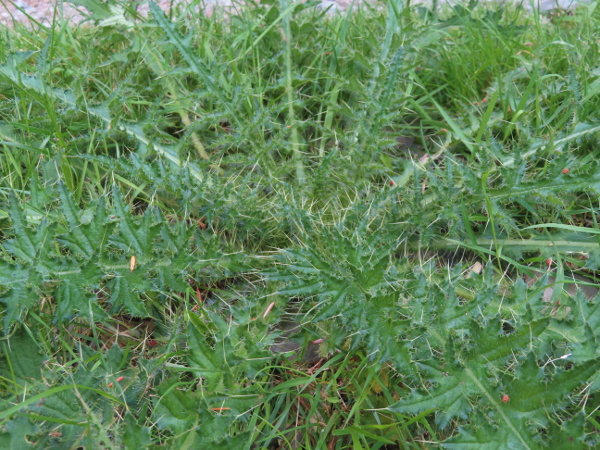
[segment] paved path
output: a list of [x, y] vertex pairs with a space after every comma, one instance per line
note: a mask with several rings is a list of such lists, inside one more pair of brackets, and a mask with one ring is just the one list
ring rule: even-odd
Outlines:
[[[28, 15], [35, 20], [46, 24], [50, 23], [55, 12], [60, 16], [71, 17], [74, 23], [80, 22], [84, 17], [74, 6], [61, 0], [0, 0], [0, 24], [9, 25], [14, 21], [28, 22]], [[541, 11], [547, 11], [558, 7], [562, 9], [574, 8], [575, 4], [592, 1], [590, 0], [513, 0], [528, 8], [539, 7]], [[211, 14], [216, 10], [228, 8], [237, 0], [206, 0], [206, 13]], [[332, 11], [345, 9], [351, 4], [353, 0], [322, 0], [323, 7], [330, 7]], [[171, 0], [159, 0], [155, 0], [164, 10], [168, 9]], [[140, 2], [139, 11], [143, 14], [147, 13], [147, 7], [144, 0]], [[458, 3], [458, 0], [438, 0], [438, 4], [449, 3]], [[410, 3], [420, 2], [424, 3], [431, 2], [431, 0], [414, 0]], [[172, 0], [176, 3], [184, 3], [188, 0]], [[495, 0], [479, 0], [483, 3], [489, 3]], [[375, 0], [355, 0], [357, 3]]]

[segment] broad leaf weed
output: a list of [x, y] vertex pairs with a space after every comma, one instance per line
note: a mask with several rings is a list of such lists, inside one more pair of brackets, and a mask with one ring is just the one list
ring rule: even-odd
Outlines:
[[579, 7], [571, 15], [549, 16], [507, 5], [484, 5], [474, 1], [442, 9], [395, 0], [331, 15], [314, 2], [267, 1], [209, 17], [193, 11], [204, 4], [175, 4], [168, 14], [150, 0], [148, 18], [115, 0], [119, 18], [90, 15], [85, 26], [73, 27], [59, 17], [49, 26], [33, 22], [2, 29], [0, 40], [0, 438], [1, 448], [374, 448], [591, 448], [599, 445], [600, 359], [599, 235], [600, 17], [596, 2]]

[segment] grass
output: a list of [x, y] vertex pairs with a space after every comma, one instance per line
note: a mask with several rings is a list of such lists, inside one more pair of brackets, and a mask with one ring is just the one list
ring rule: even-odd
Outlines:
[[476, 2], [443, 9], [394, 2], [332, 16], [313, 5], [284, 1], [253, 4], [228, 17], [205, 17], [177, 4], [167, 15], [151, 2], [148, 19], [120, 2], [110, 11], [90, 1], [90, 26], [74, 27], [57, 17], [50, 27], [36, 23], [5, 28], [0, 39], [0, 319], [0, 441], [2, 448], [369, 448], [378, 449], [476, 446], [480, 448], [594, 447], [598, 445], [600, 358], [596, 344], [600, 322], [597, 269], [600, 264], [598, 213], [599, 13], [595, 4], [580, 7], [570, 15], [547, 17], [509, 6], [484, 7]]

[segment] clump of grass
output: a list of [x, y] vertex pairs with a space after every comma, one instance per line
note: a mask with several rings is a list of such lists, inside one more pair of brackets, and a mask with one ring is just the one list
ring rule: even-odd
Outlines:
[[576, 442], [592, 446], [598, 441], [597, 273], [599, 263], [597, 202], [600, 185], [597, 163], [597, 12], [594, 4], [550, 21], [515, 7], [485, 8], [475, 2], [441, 10], [391, 0], [384, 9], [367, 8], [332, 16], [310, 3], [275, 2], [252, 4], [227, 18], [190, 13], [198, 4], [164, 13], [151, 1], [147, 19], [121, 4], [118, 20], [92, 15], [89, 27], [73, 27], [59, 19], [49, 27], [5, 29], [0, 48], [1, 243], [0, 296], [4, 344], [0, 348], [0, 442], [4, 446], [176, 447], [273, 448], [419, 448], [434, 443], [449, 447], [498, 444], [526, 448]]

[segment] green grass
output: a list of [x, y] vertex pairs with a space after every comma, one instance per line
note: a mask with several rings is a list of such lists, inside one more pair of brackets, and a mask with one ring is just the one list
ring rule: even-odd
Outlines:
[[512, 7], [485, 8], [477, 3], [437, 10], [391, 1], [382, 8], [329, 16], [313, 4], [284, 1], [251, 5], [234, 16], [208, 18], [177, 6], [167, 15], [151, 3], [148, 20], [121, 4], [122, 17], [98, 4], [87, 26], [75, 28], [58, 18], [49, 28], [35, 23], [2, 30], [0, 41], [0, 448], [376, 448], [592, 448], [599, 444], [600, 375], [599, 232], [599, 176], [600, 13], [594, 4], [552, 19]]

